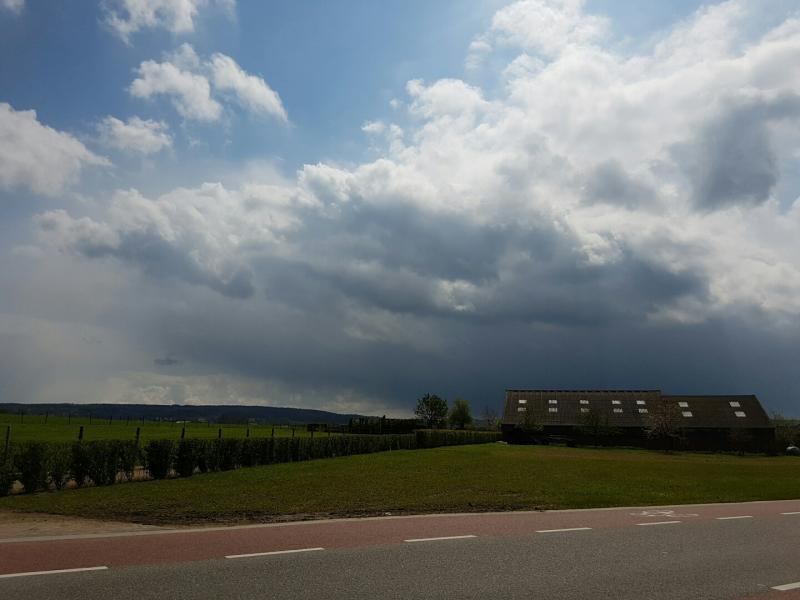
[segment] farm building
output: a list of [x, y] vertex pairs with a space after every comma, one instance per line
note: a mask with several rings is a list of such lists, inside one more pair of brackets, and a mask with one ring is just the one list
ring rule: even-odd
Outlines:
[[660, 390], [507, 390], [502, 427], [508, 438], [522, 439], [526, 437], [563, 438], [569, 441], [640, 445], [653, 443], [653, 433], [661, 433], [663, 438], [672, 438], [680, 446], [694, 449], [713, 450], [738, 449], [769, 451], [774, 443], [775, 429], [756, 395], [663, 395]]

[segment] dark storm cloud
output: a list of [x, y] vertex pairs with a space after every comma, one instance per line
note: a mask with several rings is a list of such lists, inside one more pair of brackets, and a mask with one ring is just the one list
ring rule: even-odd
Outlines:
[[778, 122], [797, 119], [800, 115], [800, 97], [791, 93], [785, 93], [773, 99], [749, 99], [728, 101], [723, 107], [721, 114], [702, 129], [694, 142], [676, 148], [676, 156], [689, 176], [693, 191], [694, 204], [701, 210], [710, 211], [736, 206], [753, 206], [761, 204], [767, 200], [779, 180], [778, 160], [772, 141], [770, 126]]
[[641, 208], [652, 202], [654, 195], [653, 190], [630, 177], [619, 162], [614, 160], [610, 160], [601, 163], [588, 175], [585, 187], [585, 200], [590, 203], [605, 203], [618, 205], [630, 208]]

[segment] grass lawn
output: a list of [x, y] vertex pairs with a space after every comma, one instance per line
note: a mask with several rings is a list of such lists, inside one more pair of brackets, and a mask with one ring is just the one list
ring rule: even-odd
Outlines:
[[[127, 422], [123, 420], [111, 421], [101, 418], [93, 418], [91, 424], [89, 418], [49, 416], [46, 422], [44, 415], [24, 415], [21, 423], [19, 416], [0, 412], [0, 443], [4, 442], [7, 426], [10, 426], [10, 440], [16, 442], [38, 441], [57, 442], [77, 441], [80, 426], [84, 427], [84, 441], [97, 440], [123, 439], [135, 440], [136, 428], [140, 427], [140, 439], [145, 442], [152, 439], [180, 439], [182, 423], [148, 421], [144, 423], [134, 420]], [[195, 438], [217, 438], [220, 426], [223, 430], [223, 437], [245, 438], [248, 426], [235, 424], [226, 425], [195, 423], [186, 423], [186, 437]], [[272, 435], [273, 425], [254, 425], [249, 425], [251, 437], [267, 437]], [[292, 426], [274, 425], [275, 436], [286, 437], [292, 436]], [[304, 426], [295, 426], [295, 436], [306, 436], [311, 435]], [[328, 435], [318, 433], [314, 435]]]
[[134, 483], [0, 498], [0, 510], [32, 511], [163, 524], [171, 523], [261, 521], [295, 518], [393, 513], [594, 507], [783, 499], [800, 498], [800, 459], [793, 457], [742, 457], [722, 455], [686, 454], [667, 455], [650, 451], [489, 444], [373, 454], [251, 468], [171, 480]]

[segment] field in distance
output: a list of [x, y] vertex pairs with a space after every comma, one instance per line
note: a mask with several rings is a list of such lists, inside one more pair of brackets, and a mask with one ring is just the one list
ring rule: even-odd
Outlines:
[[0, 498], [0, 510], [30, 511], [160, 524], [263, 521], [317, 517], [463, 511], [656, 505], [791, 499], [800, 498], [800, 459], [792, 457], [738, 456], [690, 453], [668, 454], [643, 450], [599, 449], [489, 444], [379, 453], [249, 468], [191, 477]]
[[[275, 437], [307, 436], [311, 434], [301, 425], [261, 424], [216, 424], [212, 423], [127, 420], [112, 420], [100, 418], [72, 417], [35, 415], [25, 415], [21, 418], [17, 414], [0, 413], [0, 437], [4, 438], [7, 429], [10, 425], [10, 440], [14, 442], [38, 441], [43, 442], [62, 442], [77, 441], [81, 425], [84, 429], [83, 440], [135, 440], [137, 427], [140, 429], [140, 441], [144, 442], [154, 439], [180, 439], [182, 427], [186, 427], [186, 438], [217, 438], [221, 427], [223, 438], [245, 438], [249, 427], [251, 437], [270, 437], [274, 433]], [[315, 435], [328, 435], [317, 432]]]

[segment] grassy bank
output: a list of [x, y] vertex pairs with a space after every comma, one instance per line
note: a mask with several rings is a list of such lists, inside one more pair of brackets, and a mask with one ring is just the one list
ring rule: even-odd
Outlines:
[[800, 460], [794, 457], [745, 457], [692, 454], [667, 455], [648, 451], [572, 448], [491, 444], [384, 453], [269, 466], [196, 476], [189, 479], [127, 484], [0, 499], [0, 510], [35, 511], [152, 523], [181, 523], [211, 521], [269, 520], [315, 516], [378, 514], [382, 513], [591, 507], [785, 499], [800, 498]]

